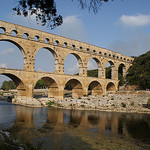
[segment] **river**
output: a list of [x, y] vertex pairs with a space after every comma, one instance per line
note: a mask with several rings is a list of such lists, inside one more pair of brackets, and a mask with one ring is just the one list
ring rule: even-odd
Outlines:
[[31, 108], [22, 106], [12, 105], [11, 103], [7, 102], [0, 101], [0, 130], [9, 130], [13, 134], [19, 139], [24, 139], [35, 146], [40, 145], [40, 149], [53, 150], [110, 150], [116, 150], [137, 149], [141, 150], [150, 149], [150, 115], [146, 114], [123, 113], [92, 111], [68, 110], [58, 109], [50, 107], [38, 108]]

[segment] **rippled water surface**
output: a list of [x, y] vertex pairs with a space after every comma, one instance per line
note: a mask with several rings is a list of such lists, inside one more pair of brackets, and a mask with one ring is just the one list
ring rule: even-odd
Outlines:
[[105, 149], [109, 150], [128, 149], [137, 149], [141, 150], [150, 149], [150, 115], [146, 114], [140, 114], [114, 113], [110, 112], [90, 111], [68, 110], [58, 109], [49, 107], [41, 108], [32, 108], [20, 106], [12, 105], [11, 103], [5, 102], [0, 101], [0, 129], [5, 130], [9, 130], [13, 134], [19, 139], [24, 139], [31, 143], [35, 146], [40, 145], [40, 149], [53, 150], [101, 150]]

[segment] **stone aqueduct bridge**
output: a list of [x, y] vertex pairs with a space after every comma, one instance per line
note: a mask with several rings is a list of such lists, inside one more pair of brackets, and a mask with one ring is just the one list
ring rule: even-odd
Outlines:
[[[1, 31], [4, 30], [0, 34], [0, 41], [7, 41], [12, 43], [17, 46], [20, 50], [22, 54], [24, 61], [24, 70], [12, 69], [0, 68], [0, 74], [7, 76], [12, 79], [15, 83], [17, 87], [18, 92], [18, 96], [26, 96], [28, 99], [33, 97], [34, 86], [39, 79], [43, 79], [47, 83], [48, 87], [48, 97], [54, 97], [61, 100], [64, 96], [64, 90], [66, 83], [70, 83], [72, 87], [72, 97], [79, 97], [88, 94], [88, 87], [90, 86], [92, 90], [92, 95], [98, 95], [105, 94], [107, 90], [110, 91], [116, 91], [118, 88], [118, 70], [119, 66], [122, 66], [122, 70], [124, 77], [129, 67], [132, 66], [133, 58], [125, 56], [119, 53], [114, 52], [100, 47], [95, 46], [85, 43], [67, 38], [44, 32], [37, 30], [14, 24], [2, 21], [0, 21], [0, 27]], [[36, 52], [42, 48], [45, 48], [53, 54], [55, 61], [55, 73], [46, 72], [34, 71], [35, 60]], [[79, 65], [79, 75], [72, 75], [64, 74], [64, 63], [65, 59], [68, 54], [72, 54], [77, 58]], [[87, 77], [87, 64], [90, 59], [94, 59], [97, 63], [98, 67], [98, 78], [94, 77]], [[111, 79], [106, 79], [105, 74], [105, 66], [108, 61], [111, 65]]]

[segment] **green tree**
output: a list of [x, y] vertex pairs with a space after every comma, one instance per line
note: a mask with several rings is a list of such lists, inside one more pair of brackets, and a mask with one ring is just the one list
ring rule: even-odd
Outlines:
[[[56, 28], [54, 27], [60, 26], [63, 22], [62, 16], [57, 14], [57, 11], [56, 4], [55, 0], [19, 0], [18, 3], [18, 5], [14, 8], [13, 9], [16, 13], [17, 11], [17, 15], [24, 15], [22, 16], [27, 17], [29, 15], [35, 15], [36, 17], [36, 21], [41, 22], [42, 25], [49, 25], [51, 29]], [[77, 1], [81, 7], [83, 9], [88, 8], [88, 9], [93, 11], [94, 13], [98, 13], [98, 11], [103, 2], [114, 1], [112, 0], [71, 0], [73, 1]]]
[[46, 84], [44, 80], [41, 79], [37, 81], [35, 88], [38, 89], [42, 89], [46, 88]]
[[16, 86], [12, 80], [8, 81], [3, 81], [1, 88], [1, 89], [5, 90], [16, 89]]
[[135, 57], [135, 59], [133, 65], [129, 68], [128, 73], [126, 79], [128, 83], [128, 84], [132, 85], [136, 85], [140, 87], [142, 89], [150, 89], [150, 51], [148, 51], [148, 52], [144, 54], [139, 56], [140, 57]]
[[107, 79], [111, 79], [111, 66], [107, 67], [106, 68], [106, 77]]

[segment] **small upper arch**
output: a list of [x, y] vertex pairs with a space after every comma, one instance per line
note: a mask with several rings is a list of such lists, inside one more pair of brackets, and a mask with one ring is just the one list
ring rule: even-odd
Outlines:
[[39, 38], [41, 38], [37, 35], [35, 35], [34, 38], [35, 41], [39, 41]]
[[28, 39], [29, 38], [29, 34], [28, 33], [24, 33], [23, 36], [23, 38]]
[[50, 39], [49, 41], [49, 38], [45, 38], [44, 43], [49, 43]]
[[67, 42], [64, 42], [63, 47], [67, 47]]
[[59, 41], [57, 40], [55, 40], [54, 45], [59, 45]]
[[12, 30], [11, 33], [12, 36], [17, 36], [18, 33], [17, 30]]
[[76, 46], [74, 45], [72, 45], [71, 49], [75, 49]]
[[5, 34], [6, 33], [6, 29], [4, 27], [0, 27], [0, 32], [1, 34]]

